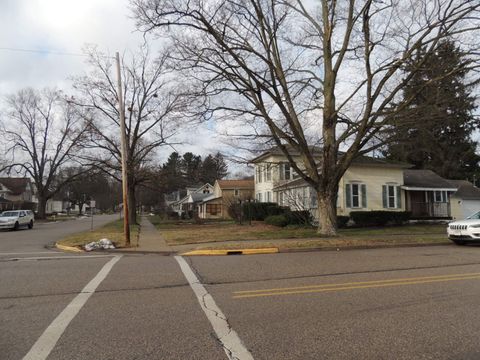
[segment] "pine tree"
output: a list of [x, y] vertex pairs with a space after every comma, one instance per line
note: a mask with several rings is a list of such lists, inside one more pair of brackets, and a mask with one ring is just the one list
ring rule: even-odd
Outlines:
[[[477, 171], [480, 158], [476, 153], [476, 142], [472, 140], [472, 133], [479, 128], [480, 122], [473, 114], [476, 98], [469, 93], [471, 85], [467, 84], [468, 72], [463, 70], [455, 71], [462, 63], [466, 63], [470, 60], [464, 58], [461, 50], [451, 41], [445, 41], [439, 45], [437, 52], [422, 63], [415, 61], [409, 64], [405, 70], [407, 74], [420, 66], [421, 70], [414, 75], [403, 93], [404, 100], [414, 99], [397, 119], [394, 128], [394, 140], [388, 147], [385, 154], [388, 158], [411, 163], [417, 168], [426, 169], [431, 169], [443, 177], [454, 179], [463, 179], [471, 177]], [[422, 48], [416, 58], [421, 59], [425, 54]], [[432, 86], [431, 79], [441, 79], [433, 84]]]
[[228, 173], [228, 167], [221, 153], [218, 152], [214, 155], [209, 155], [204, 159], [202, 167], [201, 176], [201, 181], [205, 183], [209, 183], [213, 185], [215, 180], [219, 180], [224, 178]]

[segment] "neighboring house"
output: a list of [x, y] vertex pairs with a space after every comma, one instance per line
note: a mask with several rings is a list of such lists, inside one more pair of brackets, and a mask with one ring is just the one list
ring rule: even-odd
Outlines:
[[0, 178], [0, 210], [14, 209], [18, 209], [22, 208], [34, 210], [33, 195], [33, 187], [31, 182], [29, 178], [20, 178], [6, 177], [4, 178]]
[[449, 180], [453, 187], [457, 187], [457, 191], [451, 195], [450, 199], [451, 209], [451, 217], [454, 219], [464, 219], [473, 214], [480, 211], [480, 189], [476, 187], [471, 183], [467, 181], [463, 180]]
[[[180, 199], [174, 202], [170, 203], [170, 208], [180, 216], [190, 211], [194, 211], [197, 205], [202, 199], [207, 197], [214, 192], [214, 187], [210, 184], [206, 183], [206, 184], [195, 186], [190, 186], [185, 189], [184, 193], [185, 195]], [[179, 190], [179, 194], [181, 193]]]
[[[403, 163], [365, 156], [355, 159], [340, 181], [337, 202], [337, 215], [348, 215], [352, 211], [365, 211], [380, 210], [405, 211], [405, 194], [402, 189], [403, 183], [403, 171], [411, 165]], [[310, 210], [316, 219], [318, 216], [316, 191], [295, 173], [279, 150], [274, 149], [259, 156], [252, 161], [255, 167], [255, 199], [260, 202], [274, 202], [282, 206], [288, 206], [293, 210]], [[300, 164], [300, 157], [293, 155], [294, 159]]]
[[253, 200], [255, 186], [253, 178], [252, 180], [216, 180], [213, 193], [209, 196], [203, 199], [203, 201], [197, 206], [199, 217], [205, 219], [227, 219], [231, 217], [228, 212], [228, 208], [233, 204], [245, 201]]
[[412, 212], [412, 219], [448, 219], [452, 218], [451, 205], [451, 197], [457, 190], [458, 186], [451, 181], [443, 178], [431, 170], [413, 170], [409, 169], [404, 171], [404, 184], [403, 188], [406, 194], [406, 210]]

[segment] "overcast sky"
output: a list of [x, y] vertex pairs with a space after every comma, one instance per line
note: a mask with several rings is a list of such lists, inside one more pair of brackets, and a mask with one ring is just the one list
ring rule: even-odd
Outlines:
[[[82, 54], [82, 48], [87, 44], [97, 44], [100, 50], [111, 53], [135, 50], [143, 41], [143, 35], [135, 30], [135, 25], [130, 13], [128, 0], [0, 0], [0, 96], [3, 97], [20, 89], [29, 86], [36, 88], [49, 87], [57, 87], [68, 92], [71, 86], [70, 77], [84, 73], [86, 69], [85, 58], [81, 56], [60, 55], [57, 53]], [[182, 140], [191, 144], [174, 147], [180, 152], [190, 151], [204, 155], [216, 151], [231, 151], [218, 143], [215, 139], [216, 125], [186, 130]], [[162, 161], [174, 149], [163, 149]], [[44, 53], [38, 53], [21, 50], [40, 50]]]

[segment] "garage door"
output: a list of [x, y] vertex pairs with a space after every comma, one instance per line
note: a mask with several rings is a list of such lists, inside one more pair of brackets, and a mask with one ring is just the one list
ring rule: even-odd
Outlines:
[[475, 213], [476, 212], [480, 211], [480, 200], [463, 200], [462, 203], [463, 218], [465, 218]]

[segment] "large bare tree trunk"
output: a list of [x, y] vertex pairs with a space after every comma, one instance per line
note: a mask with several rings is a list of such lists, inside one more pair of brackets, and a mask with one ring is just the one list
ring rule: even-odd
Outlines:
[[47, 201], [46, 197], [40, 194], [38, 194], [38, 199], [37, 218], [40, 219], [45, 219], [46, 217], [46, 205]]
[[317, 193], [318, 207], [319, 225], [317, 233], [323, 236], [335, 236], [337, 233], [337, 222], [336, 203], [337, 191], [327, 191], [318, 191]]

